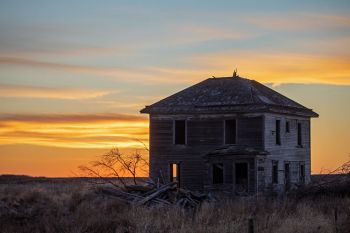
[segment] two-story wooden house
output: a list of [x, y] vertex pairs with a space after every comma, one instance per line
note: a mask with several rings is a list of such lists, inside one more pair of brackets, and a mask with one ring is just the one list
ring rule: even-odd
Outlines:
[[166, 98], [142, 109], [140, 113], [148, 113], [150, 117], [150, 177], [155, 180], [178, 181], [180, 186], [191, 189], [199, 190], [208, 189], [227, 189], [239, 193], [254, 193], [263, 192], [271, 189], [279, 191], [287, 190], [298, 184], [304, 184], [310, 182], [310, 117], [318, 117], [318, 114], [269, 88], [255, 81], [235, 76], [236, 77], [210, 78]]

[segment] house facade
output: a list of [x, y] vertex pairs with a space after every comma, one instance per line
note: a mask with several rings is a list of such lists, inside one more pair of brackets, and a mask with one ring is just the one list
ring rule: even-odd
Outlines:
[[149, 113], [150, 129], [150, 176], [153, 180], [162, 182], [175, 181], [182, 187], [194, 190], [202, 190], [207, 189], [232, 191], [237, 194], [251, 194], [269, 191], [287, 191], [298, 185], [310, 183], [311, 166], [310, 161], [310, 119], [318, 114], [256, 81], [234, 76], [236, 77], [210, 78], [203, 81], [142, 109], [141, 113]]

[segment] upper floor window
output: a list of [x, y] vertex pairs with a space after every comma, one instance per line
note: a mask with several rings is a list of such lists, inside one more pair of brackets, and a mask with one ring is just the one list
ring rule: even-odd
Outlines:
[[186, 144], [186, 121], [184, 120], [175, 120], [174, 123], [174, 144]]
[[302, 146], [302, 127], [301, 123], [298, 123], [297, 126], [297, 140], [298, 146]]
[[276, 120], [276, 127], [275, 125], [276, 131], [275, 135], [276, 137], [276, 143], [277, 145], [281, 145], [281, 134], [280, 130], [281, 132], [280, 122], [281, 122], [280, 120]]
[[237, 131], [236, 123], [236, 119], [231, 119], [229, 120], [225, 120], [225, 144], [236, 144], [236, 129]]

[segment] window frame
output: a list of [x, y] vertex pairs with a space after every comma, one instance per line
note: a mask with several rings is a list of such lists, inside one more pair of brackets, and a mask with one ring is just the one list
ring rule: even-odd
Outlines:
[[[187, 120], [185, 119], [174, 119], [173, 122], [173, 144], [176, 145], [187, 145]], [[184, 135], [184, 143], [176, 143], [176, 122], [178, 122], [179, 121], [184, 121], [184, 128], [185, 126]]]
[[286, 119], [285, 126], [285, 131], [286, 133], [290, 133], [290, 122], [287, 120]]
[[304, 162], [300, 162], [299, 165], [299, 180], [300, 184], [305, 184], [306, 171], [306, 167]]
[[297, 122], [297, 146], [299, 147], [303, 147], [302, 136], [302, 124], [301, 122]]
[[285, 190], [288, 191], [290, 190], [291, 178], [291, 165], [289, 161], [285, 161], [284, 164], [284, 178]]
[[[223, 136], [224, 145], [237, 145], [237, 138], [238, 134], [237, 131], [238, 133], [237, 126], [237, 118], [232, 118], [228, 119], [224, 119], [224, 123], [223, 125], [224, 131], [223, 129], [224, 133]], [[227, 140], [226, 134], [227, 130], [226, 129], [227, 121], [234, 121], [235, 123], [235, 130], [234, 139], [234, 143], [227, 143], [227, 142], [226, 138]]]
[[303, 124], [301, 122], [297, 122], [297, 147], [303, 147]]
[[[177, 182], [177, 183], [180, 188], [181, 176], [181, 162], [169, 162], [168, 166], [169, 174], [169, 182]], [[174, 164], [176, 167], [176, 179], [173, 178], [175, 178], [173, 174], [173, 168]]]
[[281, 119], [276, 119], [275, 122], [275, 144], [279, 146], [282, 145], [281, 136]]
[[279, 182], [279, 177], [277, 176], [279, 176], [278, 172], [279, 174], [278, 167], [278, 160], [272, 160], [272, 167], [271, 171], [272, 175], [271, 173], [272, 177], [272, 184], [278, 184]]

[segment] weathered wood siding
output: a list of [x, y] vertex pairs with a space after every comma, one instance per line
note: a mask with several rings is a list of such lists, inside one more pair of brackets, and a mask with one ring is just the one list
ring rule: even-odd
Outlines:
[[[204, 184], [211, 178], [207, 167], [204, 162], [203, 157], [206, 153], [224, 145], [224, 119], [237, 118], [237, 144], [248, 145], [256, 147], [263, 147], [263, 126], [263, 118], [259, 117], [230, 115], [189, 115], [183, 116], [155, 115], [151, 115], [150, 120], [150, 175], [154, 180], [163, 177], [167, 180], [169, 179], [169, 163], [180, 163], [181, 186], [192, 189], [202, 189]], [[186, 119], [187, 129], [187, 145], [175, 145], [173, 142], [173, 121], [176, 119]], [[232, 183], [232, 162], [224, 163], [225, 168], [224, 183]]]
[[[254, 163], [249, 163], [251, 168], [249, 172], [250, 182], [250, 191], [255, 190], [262, 191], [272, 187], [273, 189], [283, 191], [285, 180], [284, 165], [287, 161], [290, 165], [290, 179], [291, 183], [299, 183], [300, 179], [300, 164], [305, 164], [305, 181], [307, 184], [310, 180], [310, 119], [308, 118], [274, 114], [254, 115], [238, 115], [219, 114], [215, 115], [184, 115], [180, 116], [160, 115], [150, 117], [150, 175], [154, 180], [162, 177], [167, 180], [169, 179], [169, 167], [170, 163], [180, 163], [181, 186], [192, 189], [201, 189], [212, 182], [211, 172], [211, 168], [204, 163], [203, 156], [207, 153], [224, 145], [224, 120], [235, 118], [237, 121], [237, 144], [263, 148], [270, 153], [267, 157], [256, 159]], [[185, 119], [187, 127], [187, 145], [174, 145], [173, 138], [173, 121], [176, 119]], [[234, 181], [232, 160], [223, 161], [224, 167], [224, 184], [232, 184]], [[278, 185], [272, 185], [272, 161], [278, 161]], [[280, 120], [281, 128], [281, 145], [276, 145], [276, 120]], [[302, 126], [302, 146], [298, 146], [297, 135], [297, 126], [299, 122]], [[289, 121], [289, 125], [290, 131], [286, 133], [286, 121]]]
[[[284, 172], [284, 164], [289, 161], [290, 165], [290, 177], [292, 183], [299, 183], [300, 167], [300, 163], [305, 163], [305, 181], [306, 183], [310, 182], [310, 176], [311, 172], [310, 165], [310, 118], [298, 117], [274, 114], [265, 114], [264, 139], [264, 149], [270, 152], [265, 162], [265, 178], [266, 186], [276, 186], [275, 189], [284, 189], [283, 185], [285, 184]], [[272, 185], [272, 160], [278, 161], [278, 185]], [[281, 124], [281, 145], [276, 145], [276, 120], [280, 120]], [[298, 146], [298, 123], [301, 123], [302, 131], [302, 146]], [[286, 121], [289, 121], [290, 132], [286, 132]]]

